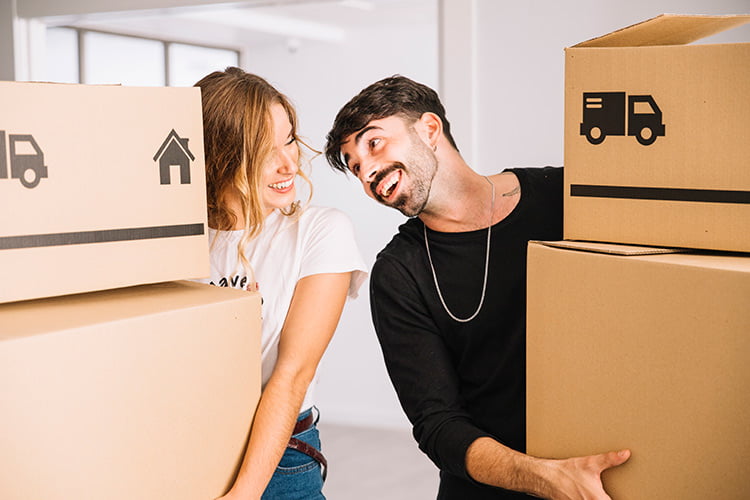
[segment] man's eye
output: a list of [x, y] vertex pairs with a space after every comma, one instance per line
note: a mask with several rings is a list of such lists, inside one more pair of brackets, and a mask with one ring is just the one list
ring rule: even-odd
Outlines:
[[380, 143], [381, 139], [379, 138], [374, 138], [369, 141], [369, 145], [370, 149], [372, 149], [374, 148]]
[[352, 166], [350, 170], [354, 175], [358, 175], [358, 174], [360, 170], [360, 165], [358, 164], [356, 164]]

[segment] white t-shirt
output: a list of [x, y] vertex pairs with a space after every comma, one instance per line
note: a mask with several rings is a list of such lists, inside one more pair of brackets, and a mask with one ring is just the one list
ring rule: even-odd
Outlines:
[[[310, 206], [297, 218], [284, 216], [276, 209], [265, 219], [262, 233], [248, 243], [245, 253], [252, 269], [248, 274], [238, 258], [238, 244], [243, 234], [243, 230], [229, 231], [218, 231], [209, 228], [211, 272], [209, 279], [198, 280], [215, 285], [244, 289], [252, 282], [257, 282], [258, 290], [262, 296], [261, 374], [263, 388], [269, 379], [277, 360], [279, 339], [296, 284], [302, 278], [315, 274], [353, 272], [347, 296], [355, 298], [367, 275], [366, 268], [356, 243], [351, 222], [345, 214], [337, 209]], [[313, 405], [313, 395], [317, 377], [317, 372], [307, 391], [301, 410], [305, 410]]]

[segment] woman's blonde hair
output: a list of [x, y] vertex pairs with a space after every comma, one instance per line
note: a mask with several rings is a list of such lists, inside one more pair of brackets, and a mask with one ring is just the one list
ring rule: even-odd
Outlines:
[[[244, 234], [239, 246], [241, 262], [248, 267], [243, 251], [249, 241], [262, 231], [265, 214], [262, 198], [261, 177], [264, 165], [273, 159], [274, 150], [271, 105], [278, 103], [284, 108], [291, 124], [291, 136], [298, 146], [303, 143], [297, 135], [297, 118], [295, 110], [287, 98], [264, 79], [235, 67], [229, 67], [222, 71], [216, 71], [206, 76], [194, 85], [201, 88], [202, 100], [208, 212], [208, 226], [218, 230], [233, 230], [237, 223], [237, 217], [228, 206], [226, 193], [236, 194], [244, 221]], [[298, 215], [302, 209], [298, 201], [281, 211], [286, 216]], [[310, 185], [310, 180], [300, 168], [298, 174]]]

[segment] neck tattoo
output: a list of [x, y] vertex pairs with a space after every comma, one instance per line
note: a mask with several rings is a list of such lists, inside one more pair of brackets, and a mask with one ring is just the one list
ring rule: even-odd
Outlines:
[[490, 252], [491, 230], [494, 213], [495, 197], [495, 187], [488, 177], [484, 177], [492, 187], [491, 206], [489, 221], [487, 231], [487, 239], [484, 275], [482, 291], [480, 301], [474, 313], [469, 318], [458, 318], [449, 310], [441, 292], [438, 282], [435, 269], [431, 257], [427, 234], [426, 225], [423, 225], [425, 245], [429, 263], [435, 285], [441, 304], [448, 315], [454, 320], [458, 322], [465, 323], [474, 319], [481, 310], [485, 297], [488, 274], [488, 268]]

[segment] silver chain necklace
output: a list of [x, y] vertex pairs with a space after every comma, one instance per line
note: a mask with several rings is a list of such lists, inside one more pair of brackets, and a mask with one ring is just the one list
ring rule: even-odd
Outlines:
[[485, 178], [492, 188], [492, 192], [490, 216], [487, 232], [486, 257], [485, 259], [484, 278], [481, 297], [479, 304], [475, 312], [469, 318], [458, 318], [449, 310], [443, 297], [437, 280], [436, 273], [432, 260], [428, 241], [426, 224], [423, 224], [423, 228], [425, 245], [432, 274], [439, 298], [444, 309], [449, 316], [454, 320], [458, 322], [465, 323], [474, 319], [481, 310], [485, 297], [488, 274], [488, 268], [490, 252], [490, 243], [492, 222], [494, 213], [495, 195], [495, 186], [485, 175]]

